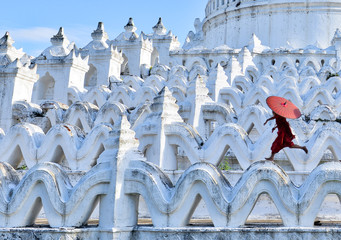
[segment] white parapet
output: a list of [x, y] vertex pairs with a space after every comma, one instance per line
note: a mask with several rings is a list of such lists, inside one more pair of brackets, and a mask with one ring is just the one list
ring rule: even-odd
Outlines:
[[279, 212], [285, 227], [312, 227], [323, 201], [328, 194], [333, 193], [340, 197], [341, 163], [326, 163], [316, 168], [299, 187], [293, 184], [288, 176], [281, 168], [269, 161], [260, 161], [250, 166], [244, 173], [236, 184], [232, 187], [228, 181], [213, 165], [205, 163], [197, 163], [188, 168], [174, 185], [167, 176], [160, 171], [156, 165], [142, 161], [132, 161], [125, 175], [125, 194], [139, 194], [144, 198], [148, 207], [154, 227], [168, 227], [172, 228], [187, 226], [195, 209], [201, 198], [205, 202], [211, 219], [215, 227], [239, 227], [244, 225], [258, 198], [261, 194], [266, 193], [270, 196]]

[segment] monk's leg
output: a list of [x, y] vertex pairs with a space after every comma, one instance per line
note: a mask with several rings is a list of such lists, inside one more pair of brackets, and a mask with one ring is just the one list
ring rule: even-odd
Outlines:
[[272, 161], [274, 160], [275, 153], [272, 153], [270, 157], [264, 159]]
[[305, 147], [307, 146], [301, 146], [295, 144], [289, 148], [298, 148], [303, 150], [303, 152], [304, 150], [307, 155], [308, 151], [309, 150]]

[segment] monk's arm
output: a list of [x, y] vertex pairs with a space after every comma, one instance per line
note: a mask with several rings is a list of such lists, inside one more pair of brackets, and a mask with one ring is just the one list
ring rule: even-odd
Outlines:
[[273, 116], [271, 117], [265, 121], [264, 125], [266, 125], [267, 122], [271, 120], [275, 119], [275, 116]]

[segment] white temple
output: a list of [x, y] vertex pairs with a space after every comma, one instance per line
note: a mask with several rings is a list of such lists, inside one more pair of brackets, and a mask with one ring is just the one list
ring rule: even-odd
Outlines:
[[[0, 39], [0, 184], [0, 236], [4, 239], [144, 239], [339, 239], [341, 216], [341, 124], [341, 30], [341, 0], [318, 1], [314, 0], [208, 0], [205, 19], [194, 21], [195, 32], [190, 31], [182, 46], [172, 31], [167, 30], [161, 18], [148, 34], [139, 31], [131, 17], [122, 33], [110, 40], [101, 21], [91, 34], [93, 40], [80, 49], [67, 38], [62, 27], [51, 39], [51, 45], [38, 56], [29, 56], [14, 46], [14, 41], [8, 32]], [[262, 160], [270, 155], [270, 147], [277, 135], [271, 131], [274, 122], [266, 126], [262, 125], [272, 114], [265, 101], [271, 95], [280, 96], [291, 100], [303, 113], [299, 119], [289, 121], [297, 144], [307, 146], [309, 152], [286, 148], [277, 154], [274, 162]]]

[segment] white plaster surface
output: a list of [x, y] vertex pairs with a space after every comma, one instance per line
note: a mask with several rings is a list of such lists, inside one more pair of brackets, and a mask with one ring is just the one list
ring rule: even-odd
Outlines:
[[[182, 48], [174, 33], [167, 29], [160, 17], [151, 33], [138, 32], [133, 19], [129, 19], [122, 33], [110, 40], [101, 21], [91, 34], [92, 40], [81, 49], [69, 41], [62, 28], [50, 39], [51, 43], [39, 56], [32, 57], [15, 48], [9, 32], [0, 39], [0, 176], [1, 180], [0, 199], [0, 238], [9, 239], [37, 236], [43, 239], [161, 239], [226, 239], [338, 239], [339, 231], [335, 224], [340, 223], [341, 135], [341, 31], [337, 29], [340, 18], [340, 1], [309, 1], [297, 0], [245, 1], [209, 0], [206, 9], [206, 18], [194, 20], [194, 31], [189, 32]], [[266, 98], [272, 95], [285, 97], [294, 103], [303, 114], [300, 118], [289, 122], [295, 136], [294, 143], [308, 148], [308, 155], [298, 149], [284, 149], [276, 155], [274, 163], [265, 161], [277, 133], [271, 131], [275, 123], [263, 124], [272, 114], [266, 103]], [[46, 218], [51, 229], [30, 228], [37, 218]], [[209, 226], [188, 226], [191, 219], [208, 221]], [[138, 226], [138, 218], [151, 219], [153, 225]], [[83, 228], [89, 219], [98, 221], [98, 225]], [[231, 169], [222, 172], [218, 169], [227, 162]], [[316, 219], [322, 221], [322, 227], [313, 226]]]

